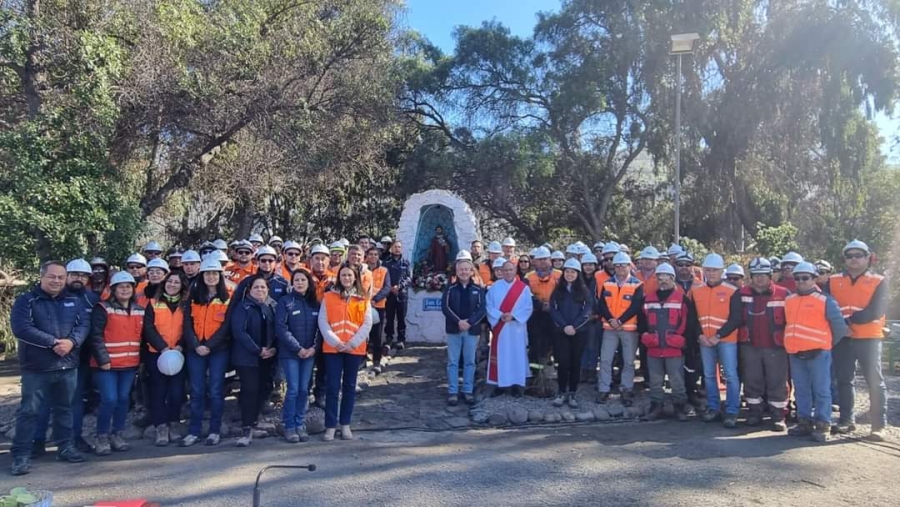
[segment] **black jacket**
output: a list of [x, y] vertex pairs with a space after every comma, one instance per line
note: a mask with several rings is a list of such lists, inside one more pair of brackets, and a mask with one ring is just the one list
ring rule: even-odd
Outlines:
[[269, 348], [275, 345], [275, 321], [274, 310], [275, 302], [270, 299], [265, 303], [260, 303], [248, 297], [234, 305], [231, 321], [231, 329], [233, 340], [231, 346], [231, 364], [235, 366], [247, 366], [252, 367], [259, 366], [261, 352], [263, 347]]
[[[465, 288], [459, 281], [445, 287], [442, 299], [442, 311], [445, 317], [445, 332], [449, 334], [460, 334], [459, 322], [465, 319], [470, 325], [468, 335], [479, 335], [482, 327], [477, 325], [486, 317], [486, 293], [484, 288], [477, 285], [471, 281]], [[461, 315], [461, 306], [462, 298], [468, 298], [469, 315]]]
[[[32, 290], [21, 295], [15, 300], [11, 313], [11, 326], [13, 334], [18, 340], [18, 355], [21, 371], [44, 372], [76, 368], [79, 363], [79, 349], [86, 341], [91, 324], [87, 317], [84, 298], [70, 293], [65, 290], [54, 298], [42, 290], [39, 286], [35, 286]], [[70, 339], [75, 345], [71, 352], [62, 358], [52, 350], [59, 339]]]
[[571, 289], [562, 291], [554, 289], [550, 301], [550, 315], [556, 327], [560, 330], [570, 325], [574, 327], [577, 331], [583, 331], [585, 325], [589, 320], [594, 303], [594, 298], [588, 292], [584, 301], [576, 301]]

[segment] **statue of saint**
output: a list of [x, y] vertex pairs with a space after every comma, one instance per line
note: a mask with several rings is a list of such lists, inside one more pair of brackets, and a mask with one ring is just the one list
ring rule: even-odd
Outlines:
[[442, 226], [435, 226], [435, 235], [432, 239], [428, 254], [428, 260], [435, 273], [443, 273], [447, 271], [449, 258], [451, 247], [449, 242], [445, 236]]

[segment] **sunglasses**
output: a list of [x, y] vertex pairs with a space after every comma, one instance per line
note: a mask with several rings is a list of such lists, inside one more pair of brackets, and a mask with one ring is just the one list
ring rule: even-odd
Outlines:
[[258, 263], [263, 264], [273, 263], [276, 261], [273, 259], [260, 259], [259, 258]]
[[828, 271], [819, 271], [818, 274], [821, 275], [827, 275], [831, 273]]
[[858, 253], [848, 253], [844, 255], [845, 260], [846, 259], [863, 259], [867, 257], [867, 254], [863, 253], [864, 252], [860, 252]]
[[239, 250], [235, 252], [239, 255], [250, 255], [252, 252], [249, 250]]
[[683, 268], [688, 267], [692, 267], [692, 264], [690, 263], [676, 263], [676, 266], [679, 267]]
[[301, 255], [299, 254], [301, 253], [293, 252], [289, 252], [285, 253], [285, 256], [294, 257]]
[[529, 264], [530, 262], [531, 261], [523, 260], [518, 263], [520, 264]]
[[812, 280], [813, 278], [812, 276], [804, 275], [798, 275], [800, 276], [795, 276], [793, 277], [795, 281], [800, 282], [807, 282]]
[[131, 270], [140, 269], [144, 266], [138, 265], [129, 265], [125, 268], [128, 270]]
[[734, 276], [736, 277], [727, 277], [727, 280], [731, 282], [737, 282], [742, 280], [742, 278], [740, 277]]

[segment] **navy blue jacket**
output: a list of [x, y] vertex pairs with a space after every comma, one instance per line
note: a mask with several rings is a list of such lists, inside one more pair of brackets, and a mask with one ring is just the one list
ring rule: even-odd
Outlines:
[[[389, 274], [392, 286], [398, 286], [400, 290], [396, 296], [397, 300], [404, 301], [408, 298], [407, 289], [411, 284], [412, 281], [409, 261], [401, 257], [398, 259], [390, 256], [381, 264], [388, 269]], [[390, 295], [393, 296], [392, 292]]]
[[[277, 274], [273, 274], [267, 281], [269, 289], [269, 297], [277, 302], [283, 296], [288, 293], [289, 283], [285, 278]], [[243, 279], [234, 290], [232, 300], [239, 301], [246, 299], [249, 293], [249, 279], [252, 278], [248, 276]]]
[[584, 301], [579, 302], [575, 300], [574, 296], [570, 290], [560, 291], [554, 290], [551, 296], [550, 305], [550, 315], [555, 325], [558, 329], [562, 329], [570, 325], [581, 331], [584, 325], [588, 322], [594, 302], [593, 297], [588, 293]]
[[[80, 348], [87, 338], [90, 326], [84, 299], [65, 290], [53, 298], [36, 285], [32, 290], [21, 295], [15, 300], [11, 313], [11, 326], [13, 334], [18, 340], [18, 354], [21, 370], [32, 372], [44, 372], [76, 368], [79, 364]], [[63, 357], [58, 356], [52, 349], [58, 339], [71, 339], [75, 345], [70, 353]]]
[[231, 329], [233, 340], [231, 344], [231, 365], [236, 366], [255, 367], [260, 365], [260, 355], [263, 347], [273, 347], [275, 343], [274, 318], [274, 301], [270, 299], [265, 303], [259, 303], [249, 297], [234, 304], [231, 319]]
[[[442, 310], [445, 317], [445, 331], [449, 334], [460, 334], [459, 321], [466, 320], [471, 326], [467, 332], [471, 335], [479, 335], [482, 327], [478, 325], [486, 316], [486, 293], [484, 288], [477, 285], [471, 281], [465, 288], [459, 281], [445, 287], [442, 299]], [[469, 315], [462, 315], [461, 308], [462, 298], [468, 298]]]
[[297, 355], [301, 348], [308, 348], [315, 347], [320, 340], [318, 326], [319, 304], [311, 306], [301, 294], [290, 292], [278, 301], [275, 311], [275, 332], [278, 343], [278, 358], [300, 359]]
[[[74, 290], [68, 289], [70, 293], [83, 299], [85, 307], [85, 316], [90, 324], [91, 314], [95, 305], [100, 302], [100, 294], [96, 293], [91, 290], [87, 289]], [[90, 355], [90, 347], [82, 345], [80, 357], [81, 364], [85, 365], [89, 363]]]

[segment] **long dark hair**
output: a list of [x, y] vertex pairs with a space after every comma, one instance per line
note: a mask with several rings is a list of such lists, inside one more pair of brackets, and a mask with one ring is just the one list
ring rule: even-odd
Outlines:
[[363, 296], [363, 290], [361, 282], [361, 278], [356, 270], [351, 267], [343, 265], [338, 270], [334, 284], [333, 290], [337, 291], [343, 298], [349, 295], [349, 294], [340, 281], [340, 275], [343, 270], [348, 269], [354, 273], [355, 280], [353, 285], [356, 295]]
[[[190, 289], [190, 298], [191, 302], [196, 302], [204, 305], [209, 304], [212, 300], [209, 295], [209, 292], [203, 279], [204, 271], [197, 274], [201, 278], [193, 284]], [[229, 300], [229, 295], [223, 272], [218, 272], [219, 278], [214, 297], [224, 302]]]
[[[241, 282], [246, 284], [244, 290], [239, 299], [242, 301], [247, 299], [254, 283], [258, 280], [263, 280], [266, 284], [267, 288], [269, 288], [269, 284], [267, 278], [263, 275], [258, 273], [247, 277]], [[267, 294], [266, 304], [271, 304], [273, 301], [271, 294]]]
[[182, 285], [182, 289], [179, 295], [182, 301], [188, 298], [190, 288], [190, 284], [187, 279], [187, 278], [183, 271], [171, 270], [164, 278], [154, 289], [154, 294], [148, 296], [152, 299], [157, 300], [163, 297], [165, 293], [165, 286], [171, 277], [178, 277]]
[[298, 269], [293, 272], [291, 276], [291, 291], [296, 293], [293, 288], [294, 280], [299, 274], [306, 278], [308, 286], [306, 292], [300, 296], [305, 299], [308, 305], [313, 308], [319, 306], [316, 296], [315, 284], [310, 273], [302, 269]]
[[[583, 303], [588, 299], [589, 295], [588, 289], [584, 280], [579, 271], [579, 274], [574, 282], [572, 282], [572, 289], [571, 291], [573, 299], [578, 303]], [[561, 299], [568, 290], [568, 283], [562, 273], [552, 294], [552, 298], [557, 299]]]

